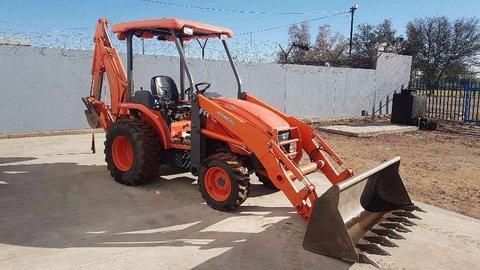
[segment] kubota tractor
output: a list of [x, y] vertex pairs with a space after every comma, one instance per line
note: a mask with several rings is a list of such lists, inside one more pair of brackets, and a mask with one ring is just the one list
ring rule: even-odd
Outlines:
[[[112, 30], [120, 40], [127, 40], [126, 72], [117, 51], [112, 44], [108, 31], [107, 19], [99, 19], [94, 38], [95, 47], [92, 69], [92, 79], [90, 95], [82, 99], [87, 108], [85, 112], [91, 128], [103, 127], [106, 132], [105, 158], [109, 172], [117, 182], [127, 185], [139, 185], [154, 179], [160, 164], [167, 164], [189, 171], [198, 178], [199, 189], [207, 204], [217, 210], [228, 211], [239, 207], [248, 197], [250, 186], [250, 175], [255, 174], [265, 186], [281, 190], [290, 201], [302, 219], [308, 222], [304, 243], [305, 249], [352, 262], [373, 262], [367, 253], [387, 254], [379, 245], [388, 246], [396, 245], [389, 239], [402, 237], [396, 231], [403, 232], [407, 230], [403, 225], [413, 225], [407, 218], [416, 216], [411, 212], [419, 209], [412, 204], [398, 173], [400, 158], [396, 157], [367, 172], [354, 176], [353, 172], [345, 166], [343, 161], [325, 142], [314, 129], [298, 119], [287, 115], [248, 93], [242, 91], [242, 83], [226, 42], [234, 34], [228, 29], [186, 20], [165, 18], [114, 24]], [[195, 39], [220, 39], [233, 72], [232, 80], [236, 80], [238, 97], [230, 98], [207, 92], [210, 82], [196, 83], [185, 58], [183, 43]], [[136, 38], [155, 38], [161, 41], [174, 42], [180, 58], [180, 89], [171, 77], [164, 75], [153, 76], [150, 81], [151, 90], [137, 89], [133, 81], [133, 51], [132, 40]], [[331, 188], [319, 195], [313, 182], [320, 174], [331, 182]], [[110, 105], [101, 100], [103, 74], [107, 75], [110, 91]], [[309, 162], [300, 166], [302, 155], [307, 155]], [[188, 82], [188, 87], [184, 87], [185, 74]]]

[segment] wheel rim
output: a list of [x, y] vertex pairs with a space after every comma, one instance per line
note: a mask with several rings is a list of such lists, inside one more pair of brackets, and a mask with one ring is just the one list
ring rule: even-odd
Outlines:
[[112, 155], [113, 161], [116, 167], [121, 171], [128, 171], [132, 167], [134, 154], [133, 153], [133, 148], [127, 137], [123, 136], [118, 136], [113, 140], [112, 147]]
[[205, 174], [205, 186], [206, 190], [210, 197], [217, 201], [224, 201], [228, 199], [230, 195], [232, 184], [227, 172], [221, 168], [217, 167], [210, 167]]

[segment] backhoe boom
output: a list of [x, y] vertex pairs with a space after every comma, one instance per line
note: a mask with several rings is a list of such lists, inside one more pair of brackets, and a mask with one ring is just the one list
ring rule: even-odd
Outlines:
[[[90, 96], [84, 100], [88, 103], [96, 110], [89, 113], [97, 116], [98, 123], [106, 130], [110, 128], [119, 112], [120, 108], [119, 104], [128, 101], [128, 88], [126, 72], [118, 52], [113, 46], [109, 36], [107, 26], [109, 22], [102, 18], [98, 20], [95, 32], [94, 41], [95, 47], [93, 55], [93, 61], [91, 71], [92, 76]], [[101, 99], [104, 74], [107, 75], [110, 91], [110, 105], [106, 105]]]

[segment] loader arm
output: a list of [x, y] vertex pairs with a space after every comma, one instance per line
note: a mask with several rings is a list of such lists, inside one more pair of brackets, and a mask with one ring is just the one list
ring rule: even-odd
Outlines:
[[[283, 113], [250, 94], [246, 93], [245, 96], [245, 100], [251, 102], [268, 109], [281, 117], [288, 122], [290, 126], [299, 128], [302, 140], [302, 146], [312, 162], [322, 162], [325, 164], [320, 168], [332, 184], [337, 184], [352, 176], [353, 176], [353, 171], [345, 166], [344, 162], [330, 147], [323, 139], [313, 128], [301, 121], [293, 117]], [[339, 173], [335, 167], [339, 167], [341, 170]], [[335, 166], [333, 162], [336, 162]]]
[[[212, 101], [202, 95], [198, 95], [199, 106], [204, 110], [216, 121], [226, 128], [243, 142], [249, 150], [253, 152], [264, 168], [270, 179], [275, 179], [276, 184], [281, 189], [303, 219], [307, 221], [310, 217], [312, 210], [312, 206], [316, 202], [317, 198], [314, 185], [307, 179], [300, 168], [295, 165], [293, 161], [283, 152], [281, 148], [271, 137], [271, 135], [266, 134], [250, 123], [238, 117], [234, 114]], [[294, 184], [295, 180], [301, 182], [301, 189]]]
[[[90, 96], [84, 99], [87, 108], [93, 116], [104, 129], [108, 130], [114, 122], [116, 116], [121, 108], [119, 104], [128, 101], [128, 90], [127, 76], [119, 54], [113, 45], [109, 36], [107, 28], [108, 22], [106, 19], [99, 19], [95, 31], [94, 41], [95, 47], [93, 55], [93, 61], [91, 71], [92, 78], [91, 85]], [[110, 91], [110, 106], [104, 103], [101, 99], [102, 84], [105, 73], [107, 75]]]
[[[301, 121], [284, 114], [247, 93], [245, 93], [245, 100], [257, 104], [275, 113], [281, 117], [291, 126], [299, 130], [301, 139], [299, 154], [303, 149], [309, 156], [312, 163], [304, 167], [298, 166], [296, 159], [290, 158], [286, 152], [284, 152], [280, 144], [272, 139], [271, 134], [267, 134], [263, 132], [251, 123], [235, 115], [215, 102], [210, 100], [199, 94], [199, 103], [200, 107], [207, 111], [209, 115], [236, 136], [245, 144], [249, 151], [253, 152], [264, 168], [265, 172], [274, 184], [283, 191], [294, 207], [296, 208], [298, 213], [304, 220], [308, 221], [312, 213], [312, 207], [316, 202], [318, 198], [315, 188], [306, 175], [310, 172], [321, 170], [332, 184], [336, 184], [354, 175], [351, 170], [344, 167], [344, 162], [323, 140], [313, 129]], [[341, 173], [337, 171], [327, 155], [331, 157], [338, 167], [343, 167]]]

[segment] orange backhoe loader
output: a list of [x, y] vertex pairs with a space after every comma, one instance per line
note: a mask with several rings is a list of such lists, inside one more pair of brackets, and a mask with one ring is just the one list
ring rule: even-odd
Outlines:
[[[107, 19], [99, 19], [94, 38], [95, 46], [92, 69], [91, 95], [82, 99], [86, 106], [85, 112], [89, 125], [93, 128], [103, 127], [106, 132], [105, 157], [108, 169], [117, 182], [127, 185], [140, 185], [154, 178], [161, 164], [167, 164], [189, 171], [198, 178], [199, 189], [207, 204], [216, 210], [229, 211], [240, 206], [248, 198], [250, 186], [250, 175], [254, 173], [265, 186], [281, 190], [292, 204], [302, 219], [308, 222], [304, 243], [304, 249], [352, 262], [367, 262], [374, 263], [369, 254], [389, 254], [379, 246], [395, 246], [391, 239], [404, 237], [397, 232], [408, 232], [406, 226], [414, 224], [408, 219], [417, 217], [411, 212], [419, 209], [413, 205], [398, 173], [400, 158], [396, 157], [367, 172], [357, 175], [345, 166], [344, 161], [332, 150], [315, 130], [303, 122], [276, 109], [250, 94], [242, 91], [242, 83], [226, 42], [234, 34], [228, 29], [186, 20], [165, 18], [116, 24], [112, 26], [112, 31], [121, 40], [127, 40], [126, 71], [118, 52], [111, 43]], [[238, 94], [236, 98], [223, 97], [216, 93], [206, 91], [211, 85], [207, 82], [195, 83], [185, 58], [183, 44], [191, 39], [218, 39], [222, 44], [233, 72], [232, 80], [236, 80]], [[134, 37], [147, 39], [151, 38], [175, 43], [180, 58], [180, 93], [172, 77], [161, 75], [151, 78], [149, 91], [135, 88], [133, 78], [133, 50], [132, 41]], [[101, 100], [103, 74], [107, 75], [110, 91], [110, 105]], [[322, 177], [328, 179], [331, 187], [322, 194], [314, 183]], [[300, 162], [305, 154], [310, 162]], [[184, 88], [185, 75], [189, 86]]]

